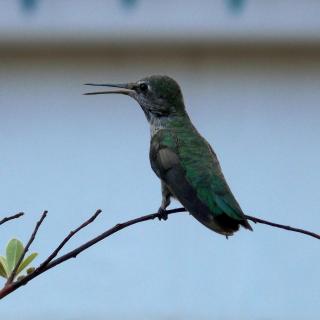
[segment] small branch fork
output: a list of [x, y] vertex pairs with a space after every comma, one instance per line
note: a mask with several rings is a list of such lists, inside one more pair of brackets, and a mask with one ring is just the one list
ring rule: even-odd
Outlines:
[[[103, 212], [99, 209], [86, 221], [67, 235], [53, 252], [31, 273], [22, 278], [21, 280], [13, 281], [17, 270], [25, 255], [36, 236], [38, 230], [47, 215], [47, 211], [44, 211], [36, 225], [32, 234], [26, 246], [22, 255], [16, 265], [10, 277], [4, 287], [0, 291], [0, 299], [3, 298], [43, 273], [56, 266], [72, 258], [76, 258], [78, 254], [86, 250], [92, 246], [119, 231], [135, 224], [150, 220], [153, 220], [157, 218], [161, 218], [161, 214], [157, 213], [148, 214], [116, 225], [78, 247], [61, 256], [56, 258], [60, 251], [70, 239], [82, 229], [86, 227], [90, 224]], [[320, 235], [306, 230], [275, 223], [251, 216], [246, 215], [245, 217], [249, 220], [255, 223], [265, 224], [274, 227], [307, 235], [320, 240]], [[186, 212], [185, 208], [178, 208], [166, 211], [167, 215], [182, 212]]]

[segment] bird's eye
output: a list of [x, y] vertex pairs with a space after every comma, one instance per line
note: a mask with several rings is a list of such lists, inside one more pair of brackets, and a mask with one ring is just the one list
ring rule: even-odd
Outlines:
[[141, 83], [139, 86], [140, 90], [143, 92], [147, 92], [148, 88], [148, 85], [145, 83]]

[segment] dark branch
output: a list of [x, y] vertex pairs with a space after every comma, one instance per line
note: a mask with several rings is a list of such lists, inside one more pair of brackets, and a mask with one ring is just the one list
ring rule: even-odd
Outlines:
[[[22, 279], [8, 284], [0, 291], [0, 299], [1, 299], [38, 276], [52, 268], [72, 258], [76, 258], [78, 254], [86, 250], [92, 246], [119, 231], [135, 224], [142, 222], [158, 218], [162, 215], [158, 213], [154, 213], [137, 218], [118, 224], [73, 250], [55, 259], [54, 259], [59, 252], [66, 243], [73, 235], [93, 221], [101, 212], [99, 209], [91, 218], [69, 234], [46, 260], [30, 274], [29, 274]], [[247, 219], [255, 223], [259, 223], [282, 229], [296, 232], [311, 236], [320, 240], [320, 235], [309, 231], [274, 223], [250, 216], [246, 216]], [[180, 212], [186, 212], [185, 208], [178, 208], [176, 209], [168, 210], [166, 214], [172, 214]]]
[[38, 230], [40, 226], [45, 218], [47, 214], [47, 211], [44, 211], [41, 216], [41, 217], [37, 223], [32, 234], [31, 235], [29, 240], [15, 266], [6, 283], [6, 286], [12, 283], [16, 275], [16, 273], [26, 254], [30, 246], [34, 240]]
[[84, 228], [94, 221], [102, 211], [101, 209], [98, 209], [91, 217], [77, 228], [76, 229], [71, 231], [68, 235], [59, 245], [45, 261], [41, 263], [38, 269], [43, 269], [57, 256], [60, 251], [71, 238], [82, 229]]
[[[72, 258], [76, 258], [76, 256], [85, 250], [97, 243], [101, 241], [115, 233], [123, 229], [138, 223], [159, 218], [161, 214], [157, 213], [153, 213], [148, 215], [147, 215], [127, 221], [123, 223], [120, 223], [109, 229], [104, 232], [98, 236], [89, 241], [75, 249], [60, 257], [52, 261], [46, 268], [47, 270], [60, 264]], [[185, 212], [185, 208], [178, 208], [176, 209], [168, 210], [166, 214], [172, 214], [180, 212]]]
[[[31, 280], [50, 269], [72, 258], [74, 258], [80, 253], [102, 240], [123, 229], [135, 224], [142, 222], [159, 218], [159, 213], [154, 213], [147, 215], [122, 223], [118, 224], [111, 228], [107, 230], [98, 236], [89, 241], [75, 249], [48, 263], [46, 261], [50, 259], [53, 254], [48, 257], [45, 261], [30, 274], [26, 275], [25, 277], [20, 280], [6, 284], [4, 288], [0, 290], [0, 300], [6, 296], [16, 290], [20, 287], [26, 284]], [[183, 208], [177, 208], [179, 209], [168, 210], [167, 213], [171, 214], [179, 212], [183, 212], [186, 210]], [[61, 250], [61, 249], [67, 241], [63, 240], [56, 250]], [[99, 209], [94, 216], [100, 213]], [[66, 239], [71, 236], [69, 235]], [[62, 242], [64, 244], [61, 246]], [[81, 225], [78, 229], [80, 229]]]
[[286, 230], [304, 234], [315, 238], [318, 239], [320, 239], [320, 234], [317, 234], [313, 232], [299, 228], [292, 227], [280, 224], [267, 221], [262, 219], [247, 215], [245, 215], [246, 218], [251, 221], [255, 223], [265, 224], [270, 226]]
[[0, 225], [1, 225], [7, 222], [8, 221], [19, 218], [20, 217], [24, 215], [24, 213], [22, 212], [15, 214], [11, 216], [3, 218], [4, 219], [0, 220]]

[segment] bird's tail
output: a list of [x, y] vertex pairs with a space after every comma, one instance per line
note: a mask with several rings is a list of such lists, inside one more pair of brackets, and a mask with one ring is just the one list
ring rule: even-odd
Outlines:
[[223, 214], [216, 217], [215, 216], [215, 221], [216, 221], [223, 231], [222, 233], [227, 235], [231, 235], [235, 232], [239, 230], [239, 226], [241, 225], [242, 226], [246, 229], [253, 231], [252, 227], [251, 226], [245, 217], [244, 218], [240, 220], [231, 218], [231, 217], [225, 214]]
[[240, 221], [240, 224], [245, 228], [251, 231], [253, 231], [253, 230], [247, 219], [245, 218], [244, 220]]

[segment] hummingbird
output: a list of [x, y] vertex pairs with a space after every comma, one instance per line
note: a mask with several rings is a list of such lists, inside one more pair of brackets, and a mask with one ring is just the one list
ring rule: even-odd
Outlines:
[[89, 83], [85, 85], [108, 87], [112, 90], [85, 93], [85, 95], [108, 94], [122, 94], [127, 95], [137, 101], [149, 122], [151, 139], [149, 156], [152, 169], [160, 179], [161, 185], [162, 201], [158, 211], [160, 219], [167, 220], [166, 209], [169, 205], [172, 197], [178, 200], [192, 216], [205, 226], [218, 233], [227, 237], [239, 230], [240, 225], [249, 230], [253, 231], [240, 206], [231, 191], [222, 172], [217, 156], [210, 145], [194, 126], [186, 110], [182, 93], [179, 84], [173, 79], [167, 76], [153, 75], [135, 82], [120, 84], [103, 84]]

